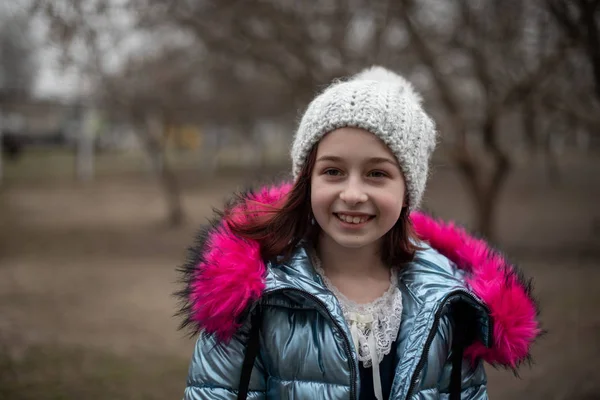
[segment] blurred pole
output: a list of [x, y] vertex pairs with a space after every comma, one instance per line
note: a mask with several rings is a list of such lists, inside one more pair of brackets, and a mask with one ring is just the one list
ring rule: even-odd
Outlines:
[[77, 76], [78, 114], [76, 152], [75, 166], [76, 172], [76, 179], [81, 182], [88, 182], [93, 179], [94, 171], [94, 140], [93, 123], [94, 111], [93, 107], [89, 105], [89, 102], [84, 101], [86, 91], [85, 89], [86, 83], [83, 76], [83, 71], [79, 70]]
[[0, 108], [0, 184], [2, 184], [3, 178], [3, 139], [4, 123], [2, 110]]
[[162, 144], [164, 133], [164, 127], [161, 118], [154, 114], [148, 114], [145, 118], [145, 125], [142, 129], [146, 130], [143, 137], [145, 146], [149, 157], [149, 171], [154, 175], [162, 175], [165, 170], [165, 154], [164, 144]]
[[201, 131], [200, 152], [200, 161], [199, 165], [201, 174], [207, 176], [214, 176], [218, 166], [218, 155], [220, 147], [219, 144], [220, 127], [210, 126]]
[[83, 114], [83, 120], [80, 124], [77, 145], [77, 156], [76, 160], [77, 180], [84, 182], [88, 182], [92, 180], [94, 176], [94, 134], [95, 116], [93, 111], [89, 109], [86, 109]]

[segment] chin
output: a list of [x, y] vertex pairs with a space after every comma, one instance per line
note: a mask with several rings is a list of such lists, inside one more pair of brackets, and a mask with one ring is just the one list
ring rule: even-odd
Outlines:
[[349, 238], [332, 236], [333, 241], [342, 247], [350, 249], [359, 249], [370, 245], [374, 243], [375, 241], [364, 238]]

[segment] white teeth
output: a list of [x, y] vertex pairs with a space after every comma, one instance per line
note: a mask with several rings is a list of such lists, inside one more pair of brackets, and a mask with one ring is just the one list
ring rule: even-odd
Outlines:
[[358, 216], [353, 216], [341, 214], [337, 214], [338, 218], [343, 221], [348, 223], [357, 224], [365, 222], [369, 219], [369, 216], [360, 217]]

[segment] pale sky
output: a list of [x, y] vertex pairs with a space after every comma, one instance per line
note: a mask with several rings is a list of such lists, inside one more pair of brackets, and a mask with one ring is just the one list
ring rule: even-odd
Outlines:
[[[38, 75], [34, 87], [34, 95], [47, 98], [54, 97], [66, 99], [75, 96], [80, 87], [80, 77], [75, 67], [65, 67], [61, 65], [60, 58], [63, 50], [48, 41], [48, 22], [42, 17], [37, 17], [32, 20], [31, 27], [31, 33], [37, 48]], [[103, 53], [103, 68], [105, 72], [111, 72], [119, 69], [125, 59], [133, 52], [139, 52], [144, 50], [143, 43], [154, 43], [132, 29], [133, 19], [123, 9], [118, 7], [122, 0], [109, 0], [115, 7], [112, 12], [102, 16], [97, 20], [93, 20], [94, 23], [106, 23], [110, 24], [107, 30], [99, 35], [99, 44]], [[69, 52], [71, 56], [84, 65], [88, 56], [87, 47], [80, 41], [76, 40]], [[9, 7], [8, 12], [14, 12], [15, 7]], [[127, 34], [119, 36], [123, 31]], [[4, 8], [5, 13], [8, 8]]]
[[39, 69], [33, 94], [37, 97], [50, 97], [67, 98], [71, 97], [76, 93], [77, 81], [77, 74], [72, 70], [62, 70], [59, 64], [59, 50], [46, 46], [39, 51], [38, 56]]
[[[58, 49], [49, 47], [45, 41], [46, 32], [47, 26], [41, 18], [35, 18], [31, 23], [29, 27], [22, 27], [25, 29], [30, 29], [29, 32], [36, 48], [36, 52], [35, 56], [38, 67], [36, 81], [34, 85], [34, 95], [42, 97], [67, 97], [73, 95], [76, 82], [76, 77], [73, 72], [61, 71], [58, 61], [59, 53]], [[9, 2], [0, 1], [0, 17], [12, 18], [10, 16], [26, 13], [31, 0], [14, 0]]]

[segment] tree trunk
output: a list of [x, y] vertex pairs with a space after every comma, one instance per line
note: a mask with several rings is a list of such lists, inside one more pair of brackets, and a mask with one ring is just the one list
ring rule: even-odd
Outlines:
[[[499, 196], [510, 171], [509, 164], [502, 162], [496, 162], [493, 168], [491, 179], [482, 179], [479, 173], [475, 172], [477, 167], [475, 163], [469, 164], [461, 162], [458, 169], [464, 182], [469, 190], [467, 191], [474, 205], [474, 229], [482, 236], [492, 241], [496, 239], [496, 214], [499, 202]], [[482, 183], [486, 181], [490, 182], [488, 184]]]
[[493, 173], [493, 177], [489, 185], [482, 185], [482, 191], [476, 198], [477, 209], [475, 229], [483, 236], [493, 241], [497, 238], [496, 215], [498, 207], [500, 194], [509, 171], [507, 166], [501, 164], [497, 164]]
[[2, 183], [3, 179], [3, 150], [4, 152], [3, 145], [3, 135], [4, 127], [3, 112], [1, 108], [0, 109], [0, 184]]
[[481, 233], [493, 240], [496, 234], [495, 225], [495, 215], [501, 191], [502, 190], [510, 172], [511, 163], [508, 157], [501, 149], [497, 141], [497, 114], [493, 114], [488, 116], [487, 120], [484, 126], [484, 146], [491, 155], [493, 163], [491, 175], [491, 179], [487, 180], [490, 184], [481, 186], [485, 188], [484, 189], [482, 212], [479, 218], [479, 228]]
[[168, 220], [170, 226], [179, 226], [185, 221], [181, 197], [181, 191], [175, 175], [167, 165], [163, 163], [163, 169], [160, 175], [160, 179], [166, 198], [169, 211]]
[[510, 163], [508, 157], [500, 150], [495, 140], [495, 119], [491, 116], [483, 127], [484, 144], [493, 162], [490, 172], [486, 174], [483, 167], [468, 151], [465, 144], [456, 150], [453, 155], [455, 163], [467, 188], [475, 209], [475, 230], [481, 235], [492, 241], [496, 240], [496, 231], [495, 218], [502, 189], [510, 172]]
[[556, 187], [560, 184], [561, 179], [561, 175], [556, 155], [554, 150], [551, 145], [552, 141], [551, 136], [552, 132], [547, 134], [543, 144], [542, 152], [543, 162], [546, 179], [551, 186]]
[[78, 131], [76, 151], [76, 176], [79, 181], [84, 182], [92, 181], [94, 177], [94, 166], [95, 146], [94, 139], [95, 135], [94, 128], [95, 121], [93, 119], [97, 117], [94, 115], [95, 111], [91, 111], [86, 108], [82, 113], [78, 126]]
[[598, 10], [600, 7], [600, 2], [596, 1], [591, 2], [579, 2], [582, 9], [581, 21], [579, 22], [583, 24], [587, 35], [583, 36], [587, 38], [586, 47], [592, 68], [594, 79], [594, 85], [596, 100], [600, 103], [600, 32], [598, 22]]
[[163, 129], [162, 123], [157, 127], [146, 117], [142, 124], [138, 124], [138, 128], [135, 131], [152, 161], [154, 167], [162, 188], [168, 208], [168, 222], [171, 227], [179, 226], [184, 222], [185, 218], [181, 198], [181, 192], [179, 184], [175, 175], [171, 170], [163, 154], [163, 148], [159, 141], [155, 135], [156, 130]]

